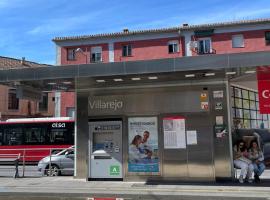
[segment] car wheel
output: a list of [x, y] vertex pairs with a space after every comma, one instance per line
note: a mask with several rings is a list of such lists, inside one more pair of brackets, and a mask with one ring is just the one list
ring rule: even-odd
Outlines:
[[58, 166], [54, 164], [52, 164], [51, 167], [49, 165], [47, 166], [45, 171], [45, 175], [50, 176], [59, 176], [60, 174], [60, 170]]

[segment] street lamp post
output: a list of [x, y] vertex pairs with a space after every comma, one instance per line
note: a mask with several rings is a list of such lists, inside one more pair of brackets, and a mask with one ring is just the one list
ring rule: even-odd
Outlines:
[[87, 55], [81, 48], [77, 48], [75, 51], [75, 53], [79, 53], [78, 52], [82, 53], [85, 57], [85, 64], [89, 63], [87, 61]]

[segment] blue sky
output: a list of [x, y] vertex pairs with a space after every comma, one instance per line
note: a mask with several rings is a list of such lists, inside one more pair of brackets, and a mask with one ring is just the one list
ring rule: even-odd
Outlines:
[[0, 55], [10, 57], [19, 58], [24, 57], [28, 60], [42, 63], [55, 64], [55, 45], [51, 40], [57, 36], [64, 36], [83, 35], [99, 33], [116, 32], [120, 31], [124, 28], [128, 28], [131, 30], [156, 28], [177, 26], [184, 23], [197, 24], [227, 21], [242, 20], [262, 18], [270, 18], [270, 7], [269, 0], [259, 0], [255, 1], [247, 0], [238, 1], [232, 0], [207, 0], [203, 1], [171, 0], [69, 0], [0, 0]]

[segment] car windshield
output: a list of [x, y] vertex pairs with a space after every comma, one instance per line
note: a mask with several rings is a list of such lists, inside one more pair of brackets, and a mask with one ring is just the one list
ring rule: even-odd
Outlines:
[[66, 151], [71, 150], [73, 151], [74, 147], [75, 146], [72, 146], [66, 149], [64, 149], [59, 152], [55, 154], [57, 156], [65, 154]]

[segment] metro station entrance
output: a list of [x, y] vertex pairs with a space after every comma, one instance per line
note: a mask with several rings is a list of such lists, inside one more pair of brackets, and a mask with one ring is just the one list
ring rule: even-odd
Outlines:
[[122, 121], [114, 120], [116, 121], [93, 121], [89, 122], [89, 165], [89, 179], [123, 179], [122, 166]]

